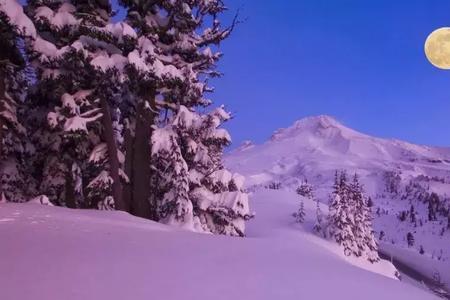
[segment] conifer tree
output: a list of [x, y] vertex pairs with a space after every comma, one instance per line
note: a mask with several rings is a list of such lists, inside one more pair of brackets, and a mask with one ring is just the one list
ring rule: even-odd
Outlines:
[[300, 203], [298, 211], [295, 213], [294, 214], [295, 219], [296, 217], [296, 222], [299, 223], [303, 223], [305, 221], [305, 217], [304, 204], [303, 200], [301, 200]]
[[313, 228], [314, 232], [318, 233], [316, 234], [322, 233], [324, 236], [325, 238], [325, 232], [323, 226], [323, 222], [324, 222], [323, 218], [323, 214], [320, 208], [320, 204], [317, 198], [316, 201], [316, 219]]
[[334, 189], [331, 195], [329, 210], [329, 231], [330, 235], [337, 243], [343, 247], [345, 255], [349, 256], [357, 252], [357, 247], [354, 234], [354, 219], [351, 211], [351, 207], [348, 190], [347, 177], [345, 172], [340, 172], [339, 178], [336, 172], [334, 185]]
[[313, 199], [314, 197], [312, 185], [307, 182], [307, 180], [305, 180], [297, 189], [296, 191], [297, 193], [298, 194], [305, 197], [309, 199]]
[[[314, 196], [313, 189], [311, 185], [305, 180], [297, 189], [296, 191], [300, 196], [305, 197], [308, 199], [313, 200]], [[295, 218], [298, 223], [303, 223], [305, 218], [304, 203], [302, 199], [300, 201], [300, 205], [298, 210], [294, 215]]]
[[410, 232], [408, 232], [406, 237], [408, 246], [409, 247], [415, 246], [414, 245], [415, 242], [413, 234]]
[[368, 201], [364, 194], [363, 188], [360, 183], [357, 174], [355, 174], [351, 186], [350, 184], [351, 195], [354, 205], [354, 218], [355, 222], [354, 227], [356, 242], [358, 245], [358, 251], [357, 256], [365, 255], [370, 262], [375, 262], [379, 260], [378, 251], [378, 246], [375, 237], [372, 223], [373, 219], [371, 213], [370, 207], [368, 205]]
[[[85, 193], [84, 206], [96, 206], [101, 202], [113, 203], [116, 209], [126, 209], [121, 193], [121, 181], [126, 179], [121, 171], [122, 155], [120, 149], [122, 129], [120, 122], [120, 86], [123, 81], [122, 70], [127, 63], [125, 50], [134, 43], [135, 34], [132, 28], [123, 23], [111, 24], [110, 19], [112, 12], [109, 2], [83, 1], [55, 1], [29, 0], [28, 5], [28, 14], [32, 17], [41, 36], [35, 40], [33, 62], [37, 69], [38, 81], [37, 92], [31, 96], [28, 109], [34, 111], [28, 123], [41, 124], [33, 131], [33, 138], [37, 151], [34, 161], [35, 167], [42, 166], [40, 190], [43, 194], [48, 194], [51, 200], [67, 206], [76, 207], [79, 203], [74, 198], [83, 198], [83, 189]], [[90, 160], [94, 156], [98, 159]]]
[[331, 236], [335, 239], [337, 243], [343, 247], [345, 255], [364, 256], [371, 262], [375, 262], [379, 260], [377, 251], [378, 247], [375, 238], [372, 226], [372, 216], [357, 175], [355, 175], [351, 184], [347, 183], [347, 177], [345, 172], [341, 172], [339, 177], [336, 175], [330, 206], [329, 225]]
[[31, 43], [37, 35], [34, 26], [24, 13], [22, 8], [16, 0], [0, 1], [0, 199], [11, 201], [24, 201], [27, 193], [27, 189], [32, 182], [30, 177], [25, 175], [25, 153], [28, 148], [26, 130], [23, 124], [23, 104], [27, 91], [28, 82], [26, 74], [26, 61], [23, 53], [25, 44]]
[[[35, 73], [33, 92], [28, 93], [25, 108], [24, 127], [28, 129], [32, 147], [26, 158], [38, 187], [32, 194], [55, 204], [75, 208], [92, 208], [125, 210], [139, 216], [213, 233], [244, 236], [245, 221], [249, 219], [248, 196], [244, 191], [242, 177], [225, 169], [222, 163], [223, 149], [231, 143], [229, 133], [220, 126], [232, 117], [223, 108], [207, 109], [212, 103], [205, 94], [214, 90], [208, 85], [208, 79], [221, 75], [214, 69], [222, 54], [213, 49], [229, 36], [237, 22], [236, 17], [227, 28], [220, 24], [219, 17], [226, 9], [221, 0], [203, 1], [146, 1], [124, 0], [120, 1], [127, 12], [124, 22], [112, 22], [113, 13], [110, 1], [62, 0], [28, 0], [25, 11], [35, 25], [28, 20], [26, 30], [33, 28], [32, 43], [27, 44], [27, 54]], [[24, 38], [21, 31], [8, 23], [11, 41]], [[4, 1], [0, 1], [1, 24], [18, 17], [7, 15], [3, 9]], [[14, 84], [8, 81], [8, 88], [0, 83], [0, 90], [11, 95]], [[20, 58], [23, 54], [13, 41], [10, 46]], [[10, 98], [4, 97], [9, 103], [8, 111], [16, 113], [17, 108], [12, 109]], [[0, 138], [4, 139], [6, 124], [0, 127]]]

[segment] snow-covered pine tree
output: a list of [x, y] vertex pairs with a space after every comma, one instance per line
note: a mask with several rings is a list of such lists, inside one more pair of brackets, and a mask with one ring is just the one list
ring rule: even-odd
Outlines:
[[408, 232], [406, 238], [408, 247], [410, 247], [414, 246], [415, 240], [413, 234], [410, 232]]
[[416, 223], [416, 214], [414, 206], [411, 203], [409, 214], [411, 223]]
[[354, 254], [356, 256], [360, 256], [362, 255], [368, 259], [372, 263], [379, 260], [378, 251], [378, 246], [375, 237], [372, 225], [372, 217], [367, 198], [364, 194], [363, 188], [359, 181], [359, 176], [355, 174], [352, 182], [349, 187], [350, 193], [349, 193], [352, 200], [353, 207], [352, 207], [354, 219], [354, 233], [355, 239], [358, 249]]
[[[127, 91], [131, 104], [124, 112], [125, 126], [125, 134], [124, 138], [125, 148], [125, 173], [130, 178], [130, 182], [124, 186], [124, 200], [130, 204], [130, 212], [135, 215], [146, 218], [157, 219], [155, 208], [156, 191], [152, 190], [151, 171], [152, 146], [151, 139], [154, 130], [159, 124], [158, 119], [160, 108], [156, 103], [156, 99], [159, 95], [161, 90], [165, 90], [172, 87], [174, 80], [180, 80], [178, 71], [170, 64], [166, 66], [161, 60], [161, 49], [157, 49], [157, 41], [160, 34], [168, 30], [167, 25], [168, 16], [159, 13], [158, 0], [151, 3], [143, 1], [121, 0], [120, 2], [127, 11], [125, 22], [135, 29], [138, 43], [136, 48], [128, 54], [130, 64], [126, 71], [128, 76]], [[158, 15], [161, 19], [153, 19]]]
[[293, 214], [295, 218], [297, 223], [303, 223], [305, 221], [305, 217], [304, 204], [303, 200], [300, 200], [300, 204], [298, 210], [298, 211]]
[[[213, 69], [221, 54], [212, 52], [210, 45], [218, 44], [229, 35], [236, 21], [228, 28], [221, 28], [218, 17], [225, 9], [221, 1], [156, 1], [151, 4], [135, 1], [122, 0], [122, 4], [128, 9], [127, 21], [138, 33], [139, 41], [145, 47], [145, 51], [136, 51], [134, 56], [142, 68], [159, 71], [156, 77], [160, 79], [153, 87], [155, 94], [148, 93], [137, 97], [146, 102], [150, 112], [143, 112], [148, 118], [138, 126], [137, 122], [133, 142], [146, 141], [139, 133], [139, 127], [150, 128], [147, 132], [151, 132], [154, 124], [159, 125], [154, 134], [171, 146], [161, 147], [165, 143], [153, 138], [151, 165], [154, 169], [152, 182], [155, 192], [152, 198], [158, 214], [157, 218], [163, 220], [178, 220], [181, 226], [193, 226], [181, 222], [194, 222], [201, 230], [224, 234], [243, 235], [243, 220], [249, 217], [247, 199], [228, 171], [224, 170], [221, 162], [223, 147], [229, 144], [229, 137], [225, 130], [218, 128], [221, 123], [229, 117], [222, 108], [204, 115], [198, 113], [197, 108], [210, 105], [211, 101], [204, 98], [205, 92], [211, 91], [206, 82], [207, 78], [219, 74]], [[176, 175], [168, 176], [159, 167], [173, 164], [169, 160], [174, 160], [180, 166], [175, 171]], [[153, 118], [147, 115], [164, 110], [163, 120], [159, 123]], [[188, 182], [189, 200], [193, 206], [193, 210], [189, 209], [184, 195], [186, 179]], [[179, 158], [178, 151], [173, 151], [172, 156], [167, 153], [167, 149], [180, 149], [182, 158], [187, 165], [188, 173], [184, 172], [185, 166]], [[167, 190], [171, 185], [174, 191]], [[135, 191], [138, 184], [134, 181]], [[200, 175], [195, 178], [194, 173]], [[155, 150], [163, 152], [158, 154]]]
[[[221, 107], [214, 110], [207, 114], [201, 115], [180, 105], [180, 110], [166, 127], [171, 128], [178, 137], [178, 142], [182, 151], [184, 160], [188, 169], [188, 173], [186, 177], [188, 181], [189, 200], [192, 204], [192, 225], [196, 230], [220, 234], [244, 236], [245, 223], [251, 216], [249, 211], [247, 194], [243, 192], [243, 178], [237, 174], [232, 174], [223, 167], [222, 162], [223, 147], [230, 143], [229, 133], [219, 127], [222, 123], [230, 118], [229, 114]], [[176, 201], [175, 197], [172, 201]]]
[[177, 225], [193, 230], [194, 228], [193, 207], [189, 197], [188, 167], [182, 156], [177, 134], [171, 125], [155, 130], [152, 136], [153, 153], [152, 158], [155, 170], [154, 179], [159, 189], [155, 190], [159, 199], [156, 209], [157, 220], [166, 224]]
[[431, 221], [436, 221], [437, 219], [436, 213], [437, 215], [437, 209], [439, 205], [440, 200], [438, 195], [434, 192], [433, 192], [427, 197], [428, 207], [428, 220]]
[[25, 201], [28, 187], [30, 187], [31, 181], [29, 176], [25, 176], [25, 163], [24, 154], [28, 148], [26, 132], [20, 112], [26, 94], [28, 81], [26, 77], [26, 60], [24, 56], [24, 45], [31, 43], [36, 36], [36, 32], [33, 24], [24, 13], [21, 5], [15, 0], [1, 0], [0, 5], [0, 124], [0, 199], [11, 201]]
[[343, 247], [345, 255], [349, 256], [355, 253], [358, 253], [358, 247], [354, 233], [354, 219], [352, 209], [352, 205], [349, 193], [349, 189], [347, 181], [347, 174], [343, 171], [338, 175], [336, 172], [335, 179], [329, 207], [328, 226], [329, 234], [337, 243]]
[[318, 199], [316, 199], [316, 217], [313, 229], [316, 234], [320, 234], [321, 233], [325, 238], [326, 236], [323, 223], [324, 222], [323, 218], [323, 214], [320, 208], [320, 204]]
[[[36, 39], [34, 47], [34, 63], [38, 72], [38, 87], [30, 102], [30, 111], [34, 109], [30, 123], [41, 124], [33, 134], [38, 156], [34, 165], [42, 167], [41, 182], [41, 192], [49, 195], [61, 204], [76, 206], [70, 199], [75, 192], [86, 191], [84, 203], [87, 207], [113, 201], [116, 209], [126, 210], [126, 204], [122, 200], [121, 177], [127, 179], [121, 175], [122, 154], [120, 150], [122, 129], [119, 106], [121, 86], [124, 80], [122, 71], [127, 62], [124, 51], [136, 43], [134, 29], [123, 23], [110, 24], [110, 17], [112, 13], [109, 2], [83, 1], [55, 1], [29, 0], [28, 5], [28, 13], [33, 19], [42, 38]], [[73, 189], [77, 186], [83, 187], [77, 191]], [[84, 97], [75, 97], [81, 93]]]
[[313, 199], [314, 197], [313, 188], [311, 184], [309, 184], [307, 180], [306, 180], [301, 183], [301, 184], [297, 189], [296, 191], [297, 193], [298, 194], [305, 197], [309, 199]]

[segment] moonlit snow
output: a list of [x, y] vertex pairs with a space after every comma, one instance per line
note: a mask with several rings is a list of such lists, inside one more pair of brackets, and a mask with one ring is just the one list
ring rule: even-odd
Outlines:
[[365, 261], [347, 260], [336, 245], [311, 234], [315, 204], [305, 198], [306, 222], [301, 226], [295, 224], [291, 214], [298, 205], [298, 194], [266, 190], [253, 194], [251, 204], [258, 217], [248, 224], [248, 238], [236, 238], [188, 232], [130, 216], [122, 212], [73, 210], [36, 204], [0, 204], [0, 235], [3, 241], [0, 259], [0, 281], [2, 285], [2, 299], [67, 299], [134, 299], [194, 300], [203, 299], [272, 299], [396, 299], [419, 300], [436, 299], [432, 294], [395, 279], [393, 266], [385, 261], [373, 265]]

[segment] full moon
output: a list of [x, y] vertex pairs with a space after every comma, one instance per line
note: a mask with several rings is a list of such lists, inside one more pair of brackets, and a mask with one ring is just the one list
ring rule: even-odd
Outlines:
[[425, 43], [425, 52], [426, 56], [432, 65], [433, 64], [437, 68], [449, 70], [450, 68], [450, 27], [444, 27], [436, 30], [431, 33], [428, 37]]

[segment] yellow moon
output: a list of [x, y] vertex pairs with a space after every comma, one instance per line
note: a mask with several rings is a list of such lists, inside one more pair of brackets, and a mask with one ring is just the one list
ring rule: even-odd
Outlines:
[[438, 68], [448, 70], [450, 69], [450, 27], [444, 27], [436, 30], [431, 33], [428, 37], [425, 43], [425, 53], [427, 57], [431, 64]]

